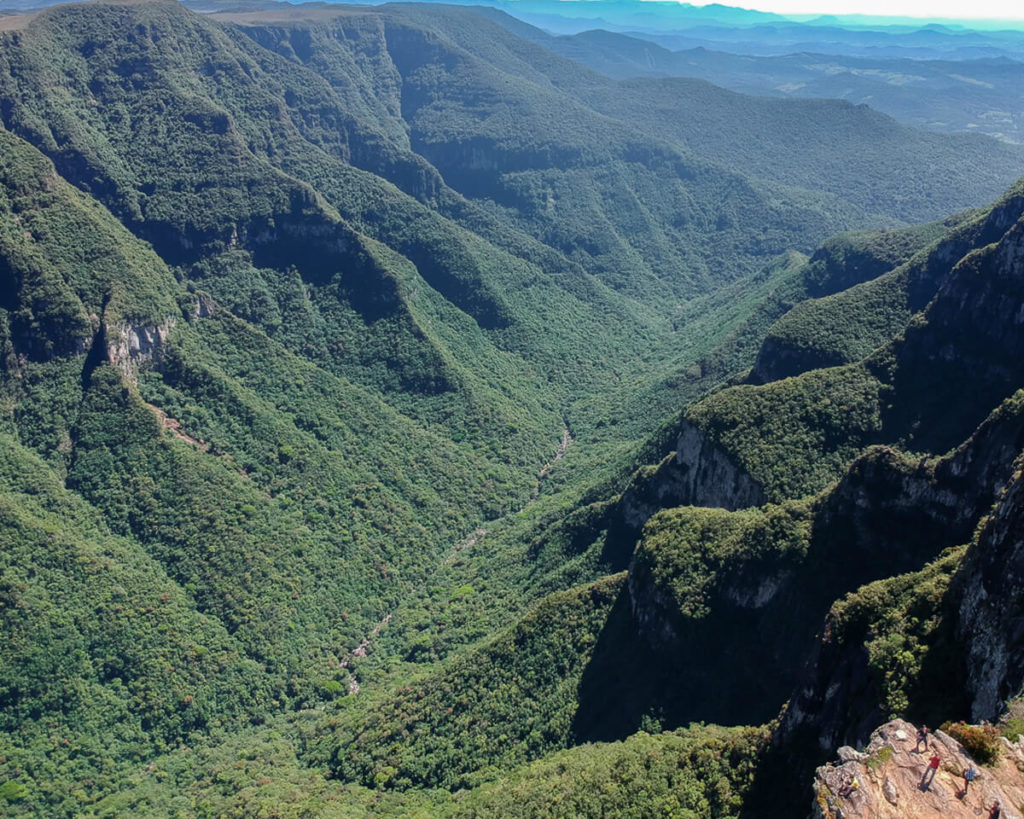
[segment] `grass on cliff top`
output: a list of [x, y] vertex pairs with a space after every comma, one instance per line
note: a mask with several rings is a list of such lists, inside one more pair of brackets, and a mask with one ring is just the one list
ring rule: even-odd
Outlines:
[[839, 644], [864, 645], [867, 651], [873, 696], [884, 718], [902, 717], [935, 725], [962, 711], [962, 664], [952, 631], [952, 618], [946, 610], [946, 594], [967, 547], [953, 547], [920, 571], [877, 581], [861, 588], [836, 603], [829, 614], [826, 629], [830, 640]]
[[683, 617], [696, 620], [710, 613], [710, 599], [718, 588], [725, 585], [729, 576], [747, 572], [757, 576], [757, 565], [763, 564], [775, 572], [791, 563], [798, 564], [805, 556], [810, 540], [812, 505], [804, 500], [780, 505], [737, 511], [691, 507], [683, 507], [660, 512], [647, 523], [635, 554], [632, 571], [639, 577], [649, 577], [656, 594], [670, 598]]
[[717, 392], [690, 408], [686, 414], [711, 440], [721, 445], [761, 485], [769, 499], [774, 501], [805, 496], [821, 490], [841, 473], [842, 468], [881, 430], [880, 406], [885, 388], [862, 364], [846, 366], [814, 371], [762, 386], [741, 385]]

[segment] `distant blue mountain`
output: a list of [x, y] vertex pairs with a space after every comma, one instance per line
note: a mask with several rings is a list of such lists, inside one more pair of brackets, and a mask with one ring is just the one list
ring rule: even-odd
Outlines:
[[[1020, 38], [984, 36], [974, 45], [964, 45], [950, 53], [942, 47], [950, 35], [939, 25], [905, 35], [806, 26], [807, 48], [797, 53], [774, 55], [735, 54], [701, 45], [676, 49], [671, 46], [707, 41], [683, 35], [630, 35], [597, 29], [557, 37], [497, 10], [481, 11], [512, 32], [618, 80], [639, 77], [684, 77], [702, 79], [732, 90], [757, 95], [802, 98], [836, 98], [859, 104], [864, 103], [907, 124], [943, 132], [976, 131], [1014, 142], [1024, 142], [1024, 62], [1004, 55], [1007, 50], [1019, 55]], [[827, 32], [851, 34], [845, 42], [850, 50], [863, 50], [873, 56], [813, 52]], [[774, 30], [760, 26], [738, 32], [733, 45], [769, 40]], [[924, 51], [941, 54], [943, 59], [911, 59], [902, 55]], [[921, 44], [927, 37], [936, 44], [927, 50]], [[952, 35], [971, 39], [974, 33]], [[832, 44], [840, 51], [844, 41]]]

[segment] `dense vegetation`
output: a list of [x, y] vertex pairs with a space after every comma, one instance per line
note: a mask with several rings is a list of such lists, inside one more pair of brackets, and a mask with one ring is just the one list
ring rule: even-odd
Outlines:
[[[947, 701], [959, 694], [958, 665], [947, 618], [943, 618], [942, 600], [962, 556], [961, 549], [951, 551], [918, 573], [903, 575], [869, 584], [838, 602], [829, 615], [830, 639], [840, 644], [863, 644], [867, 650], [873, 685], [883, 719], [910, 713], [922, 721], [955, 711], [961, 703]], [[942, 683], [932, 681], [942, 668]]]
[[[938, 601], [971, 530], [995, 499], [1020, 420], [1019, 278], [1014, 267], [1023, 199], [1019, 184], [994, 207], [912, 229], [902, 222], [982, 203], [1008, 182], [1018, 152], [969, 137], [921, 136], [853, 106], [789, 106], [701, 88], [701, 98], [676, 97], [680, 110], [713, 112], [694, 134], [667, 129], [657, 114], [671, 83], [614, 84], [467, 9], [407, 6], [197, 14], [161, 1], [58, 7], [0, 30], [0, 698], [0, 812], [55, 815], [586, 815], [732, 816], [766, 798], [763, 773], [779, 760], [766, 727], [715, 728], [702, 722], [769, 724], [785, 701], [830, 604], [865, 583], [880, 581], [832, 610], [837, 630], [865, 643], [884, 708], [960, 719], [956, 700], [927, 702], [916, 681], [921, 658], [943, 635]], [[681, 429], [770, 501], [759, 508], [700, 508], [702, 471], [674, 455]], [[746, 151], [750, 115], [768, 120], [759, 157]], [[689, 469], [693, 485], [685, 502], [673, 477]], [[884, 131], [886, 162], [867, 152]], [[842, 125], [842, 151], [824, 147]], [[806, 155], [780, 162], [801, 141]]]
[[[506, 769], [569, 744], [579, 680], [622, 585], [623, 577], [614, 575], [590, 586], [546, 597], [505, 634], [447, 665], [442, 675], [412, 680], [397, 690], [388, 691], [386, 702], [375, 705], [370, 714], [342, 714], [328, 762], [337, 778], [387, 788], [432, 787], [457, 788], [470, 786], [494, 769]], [[473, 593], [467, 586], [455, 594]]]

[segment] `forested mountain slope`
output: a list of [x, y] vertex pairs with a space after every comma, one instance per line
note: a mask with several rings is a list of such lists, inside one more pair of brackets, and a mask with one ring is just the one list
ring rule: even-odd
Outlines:
[[[459, 46], [508, 72], [543, 86], [550, 84], [596, 111], [675, 146], [751, 176], [791, 186], [831, 193], [871, 213], [893, 214], [914, 222], [937, 218], [978, 201], [950, 201], [941, 187], [928, 184], [929, 175], [920, 164], [925, 154], [947, 164], [947, 172], [958, 175], [952, 187], [965, 192], [984, 183], [988, 196], [994, 199], [1016, 176], [988, 176], [969, 169], [979, 162], [978, 171], [996, 157], [1019, 168], [1021, 147], [968, 135], [934, 135], [907, 128], [865, 107], [827, 100], [789, 101], [731, 93], [703, 82], [665, 79], [637, 79], [618, 83], [498, 28], [468, 27], [447, 22], [449, 16], [461, 21], [462, 12], [432, 6], [419, 8], [419, 18], [443, 29]], [[475, 127], [505, 125], [497, 115], [486, 118]], [[911, 188], [905, 175], [912, 177], [920, 188]], [[501, 101], [514, 107], [506, 90]], [[513, 119], [509, 133], [517, 133]]]
[[[169, 1], [58, 6], [0, 30], [0, 611], [0, 797], [4, 811], [59, 815], [494, 812], [509, 792], [542, 806], [566, 764], [587, 782], [614, 767], [627, 795], [645, 790], [637, 759], [661, 754], [673, 788], [650, 790], [651, 805], [732, 816], [755, 791], [768, 747], [766, 728], [671, 730], [691, 719], [765, 722], [784, 702], [830, 603], [857, 584], [920, 568], [946, 545], [961, 545], [997, 496], [1019, 447], [1019, 185], [992, 207], [944, 218], [964, 205], [982, 205], [1018, 173], [1016, 150], [981, 140], [922, 135], [853, 106], [764, 107], [777, 130], [746, 157], [737, 147], [753, 137], [739, 96], [708, 90], [720, 108], [700, 144], [630, 107], [662, 101], [672, 86], [618, 84], [518, 37], [469, 9], [406, 6], [319, 8], [201, 16]], [[804, 581], [834, 565], [833, 525], [861, 549], [860, 534], [905, 513], [923, 539], [803, 595]], [[719, 645], [721, 630], [752, 640], [774, 615], [786, 620], [786, 641], [761, 641], [764, 675], [754, 696], [731, 648], [702, 668], [679, 669], [679, 645]], [[801, 142], [811, 171], [795, 181], [776, 163]], [[569, 796], [583, 813], [616, 808], [577, 788]], [[890, 166], [858, 156], [882, 133]], [[818, 136], [836, 125], [840, 167]], [[591, 739], [620, 739], [648, 729], [621, 746], [575, 747]], [[678, 105], [697, 114], [714, 106], [679, 93]], [[854, 332], [843, 321], [849, 310], [872, 319]]]

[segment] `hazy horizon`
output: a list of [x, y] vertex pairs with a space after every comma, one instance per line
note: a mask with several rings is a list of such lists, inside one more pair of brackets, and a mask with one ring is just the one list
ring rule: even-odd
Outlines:
[[850, 16], [895, 19], [908, 18], [921, 23], [940, 23], [945, 21], [989, 23], [1002, 22], [1024, 23], [1024, 6], [1010, 0], [977, 0], [968, 6], [956, 0], [745, 0], [735, 3], [695, 0], [690, 0], [689, 5], [700, 7], [717, 4], [805, 19], [821, 16]]

